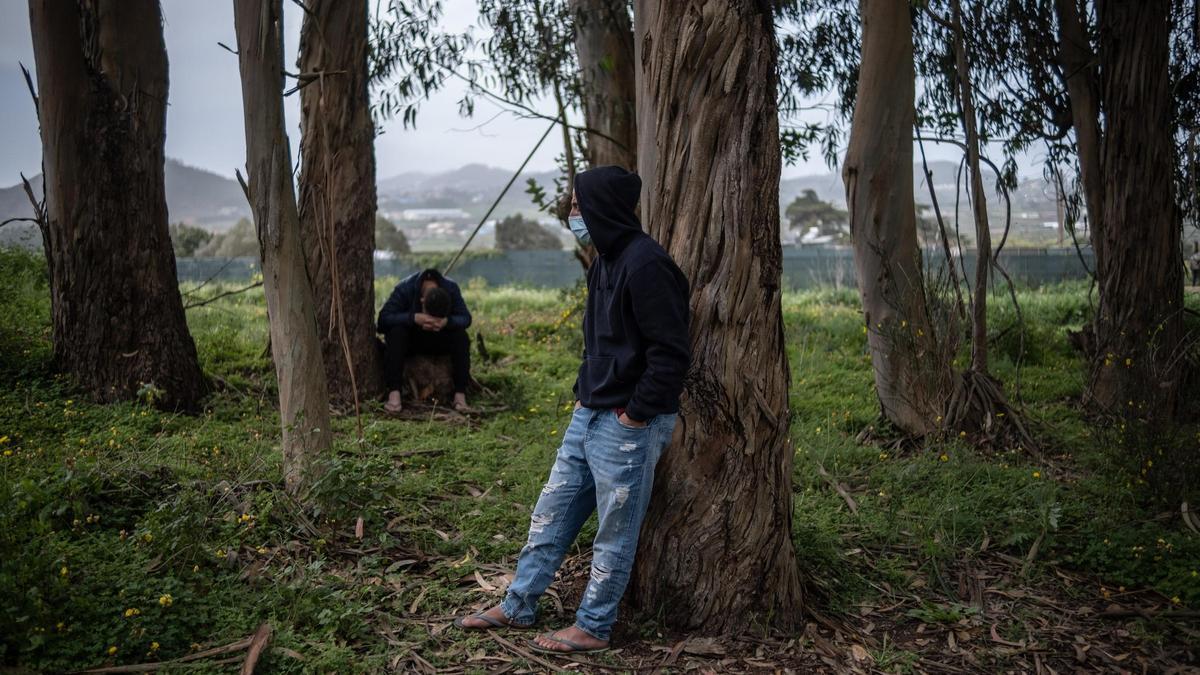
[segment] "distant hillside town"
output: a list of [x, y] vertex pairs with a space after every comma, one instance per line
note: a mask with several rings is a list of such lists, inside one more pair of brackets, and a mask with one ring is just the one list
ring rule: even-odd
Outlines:
[[[512, 170], [478, 164], [471, 164], [442, 173], [410, 172], [378, 180], [378, 214], [393, 226], [413, 252], [454, 249], [462, 245], [512, 176]], [[166, 162], [166, 190], [170, 219], [179, 233], [195, 227], [214, 238], [227, 237], [223, 250], [239, 250], [233, 228], [252, 215], [236, 180], [171, 159]], [[834, 172], [781, 180], [780, 188], [781, 237], [785, 246], [832, 246], [848, 243], [844, 189], [840, 175]], [[1037, 247], [1071, 246], [1070, 234], [1062, 226], [1063, 217], [1053, 186], [1039, 177], [1022, 180], [1012, 195], [1011, 245]], [[514, 215], [536, 224], [558, 240], [561, 247], [570, 248], [571, 236], [556, 219], [541, 211], [524, 188], [530, 179], [552, 190], [555, 172], [532, 172], [519, 176], [472, 242], [471, 249], [497, 249], [496, 226], [504, 219]], [[936, 197], [950, 236], [969, 248], [972, 241], [969, 202], [958, 184], [959, 165], [949, 161], [930, 164]], [[918, 221], [925, 239], [938, 233], [930, 192], [919, 165], [914, 172]], [[0, 219], [29, 216], [31, 210], [21, 185], [0, 189]], [[40, 239], [32, 224], [15, 223], [0, 229], [0, 244], [40, 248]], [[989, 214], [992, 231], [999, 234], [1005, 227], [1006, 209], [1000, 194], [989, 190]], [[223, 249], [198, 233], [191, 236], [206, 241], [195, 251], [214, 251]], [[41, 176], [30, 181], [36, 193], [41, 191]], [[1086, 222], [1076, 228], [1081, 238], [1086, 232]], [[955, 204], [960, 220], [958, 229], [954, 224]], [[994, 175], [986, 183], [994, 186]]]

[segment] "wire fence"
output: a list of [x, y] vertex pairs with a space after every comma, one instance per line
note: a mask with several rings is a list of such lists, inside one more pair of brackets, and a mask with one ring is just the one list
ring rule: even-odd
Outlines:
[[[462, 260], [454, 271], [453, 277], [460, 282], [502, 286], [510, 285], [553, 288], [573, 287], [583, 276], [583, 270], [571, 251], [510, 251]], [[821, 287], [853, 288], [856, 282], [852, 249], [846, 247], [783, 248], [783, 287], [793, 290]], [[1087, 268], [1094, 268], [1094, 258], [1090, 250], [1084, 249], [1081, 256], [1074, 248], [1056, 249], [1005, 249], [1000, 261], [1016, 283], [1029, 288], [1057, 282], [1088, 278]], [[261, 271], [257, 258], [181, 258], [176, 261], [180, 282], [197, 283], [211, 279], [215, 281], [245, 282]], [[399, 278], [420, 270], [420, 262], [400, 258], [375, 260], [375, 278], [393, 277]], [[945, 264], [940, 251], [928, 250], [923, 254], [927, 264], [937, 267]], [[966, 250], [962, 262], [970, 279], [973, 275], [975, 256], [973, 251]]]

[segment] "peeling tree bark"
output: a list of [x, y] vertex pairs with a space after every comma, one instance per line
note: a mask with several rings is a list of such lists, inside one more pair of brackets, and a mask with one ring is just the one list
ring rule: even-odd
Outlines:
[[1095, 321], [1097, 349], [1093, 361], [1089, 393], [1093, 404], [1126, 417], [1171, 418], [1177, 409], [1183, 356], [1183, 287], [1179, 214], [1174, 196], [1175, 149], [1172, 136], [1169, 60], [1169, 0], [1106, 0], [1097, 4], [1103, 45], [1100, 51], [1101, 93], [1105, 124], [1101, 161], [1103, 186], [1102, 228], [1093, 231], [1099, 289], [1099, 304]]
[[788, 441], [788, 373], [780, 301], [781, 256], [777, 192], [780, 170], [776, 92], [777, 53], [772, 18], [764, 3], [637, 0], [639, 147], [656, 146], [654, 153], [638, 152], [645, 199], [641, 205], [650, 234], [665, 246], [691, 282], [693, 365], [683, 398], [683, 411], [673, 444], [659, 462], [654, 494], [641, 536], [634, 579], [635, 599], [642, 608], [685, 630], [716, 634], [741, 630], [757, 620], [794, 627], [802, 610], [800, 575], [791, 537], [793, 451]]
[[164, 182], [164, 153], [168, 68], [159, 3], [155, 0], [30, 0], [29, 9], [38, 85], [46, 199], [45, 252], [50, 271], [55, 364], [99, 401], [131, 399], [149, 382], [162, 392], [156, 404], [169, 409], [196, 409], [206, 390], [194, 343], [187, 329], [168, 229]]
[[248, 191], [259, 240], [270, 327], [271, 348], [279, 389], [284, 477], [288, 492], [301, 495], [314, 476], [314, 461], [329, 450], [331, 443], [328, 396], [310, 284], [305, 268], [295, 195], [293, 191], [290, 152], [283, 119], [282, 21], [281, 0], [233, 0], [242, 89], [247, 153]]
[[878, 398], [884, 416], [904, 432], [920, 437], [936, 430], [950, 384], [951, 366], [940, 358], [924, 292], [912, 186], [915, 77], [910, 9], [907, 0], [862, 0], [862, 59], [848, 148], [843, 169], [859, 290], [862, 303]]
[[588, 162], [590, 166], [617, 165], [632, 171], [637, 169], [636, 92], [633, 33], [625, 0], [571, 0], [570, 5], [576, 20], [576, 46], [583, 88], [583, 108], [587, 127], [600, 133], [587, 133]]
[[374, 125], [370, 112], [367, 67], [368, 6], [366, 0], [309, 0], [301, 33], [299, 69], [306, 76], [324, 75], [301, 89], [301, 169], [299, 179], [299, 216], [306, 262], [313, 288], [323, 362], [331, 398], [336, 404], [347, 405], [358, 399], [372, 398], [383, 391], [382, 367], [375, 341], [373, 256], [375, 247], [376, 175], [374, 148]]

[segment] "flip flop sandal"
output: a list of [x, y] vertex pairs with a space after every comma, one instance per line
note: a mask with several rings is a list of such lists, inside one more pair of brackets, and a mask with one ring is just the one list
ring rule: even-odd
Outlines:
[[528, 646], [539, 653], [557, 655], [586, 654], [603, 652], [609, 650], [609, 646], [593, 648], [589, 648], [564, 638], [557, 638], [547, 634], [540, 636], [559, 643], [565, 645], [571, 649], [567, 650], [562, 650], [544, 647], [533, 640], [528, 640]]
[[[477, 630], [482, 631], [494, 628], [501, 629], [526, 630], [533, 628], [534, 624], [525, 625], [505, 622], [481, 612], [476, 614], [465, 617], [458, 617], [453, 623], [454, 626], [466, 631]], [[464, 624], [464, 620], [468, 618], [475, 618], [483, 621], [489, 625], [486, 626], [471, 626]]]

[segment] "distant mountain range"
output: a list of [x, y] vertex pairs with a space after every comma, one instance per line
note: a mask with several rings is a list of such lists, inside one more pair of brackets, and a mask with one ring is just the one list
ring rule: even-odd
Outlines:
[[[250, 217], [251, 212], [241, 189], [236, 181], [205, 170], [189, 166], [177, 160], [166, 159], [164, 177], [170, 222], [183, 222], [214, 231], [224, 231], [233, 225], [240, 217]], [[33, 213], [23, 187], [19, 185], [0, 189], [0, 221], [13, 217], [29, 217]], [[36, 248], [41, 246], [40, 237], [32, 224], [14, 223], [0, 229], [0, 245], [16, 244]], [[42, 175], [29, 179], [35, 195], [40, 197], [42, 193]]]
[[[512, 176], [512, 170], [479, 164], [469, 164], [447, 172], [408, 172], [378, 180], [378, 198], [380, 211], [386, 214], [417, 208], [451, 208], [466, 211], [471, 218], [480, 218]], [[168, 158], [165, 169], [166, 192], [171, 222], [183, 222], [214, 231], [224, 231], [241, 218], [251, 215], [240, 185], [230, 178]], [[1045, 220], [1053, 220], [1056, 209], [1052, 190], [1041, 178], [1023, 181], [1012, 197], [1015, 223], [1038, 228]], [[783, 179], [780, 185], [780, 203], [783, 208], [805, 190], [813, 190], [823, 200], [844, 206], [845, 198], [841, 175], [832, 173]], [[537, 209], [526, 192], [527, 181], [532, 178], [548, 193], [552, 193], [557, 172], [528, 172], [519, 176], [492, 215], [496, 218], [519, 212], [535, 216]], [[938, 200], [944, 214], [951, 217], [955, 198], [958, 163], [944, 161], [931, 163]], [[0, 189], [0, 219], [30, 216], [31, 210], [21, 185]], [[0, 229], [0, 245], [11, 244], [40, 247], [40, 238], [32, 224], [14, 223]], [[1004, 206], [992, 189], [994, 177], [989, 174], [986, 180], [993, 228], [1003, 227]], [[919, 165], [914, 168], [914, 193], [919, 204], [931, 202]], [[960, 196], [960, 217], [969, 220], [969, 205], [964, 191]], [[41, 175], [30, 179], [36, 195], [41, 193]]]
[[[512, 177], [513, 169], [504, 169], [477, 163], [472, 163], [453, 170], [439, 173], [409, 172], [378, 180], [378, 190], [381, 196], [398, 197], [408, 195], [418, 196], [432, 193], [449, 192], [478, 193], [496, 195]], [[559, 172], [526, 172], [515, 182], [512, 189], [523, 188], [526, 181], [531, 177], [541, 183], [551, 184]]]

